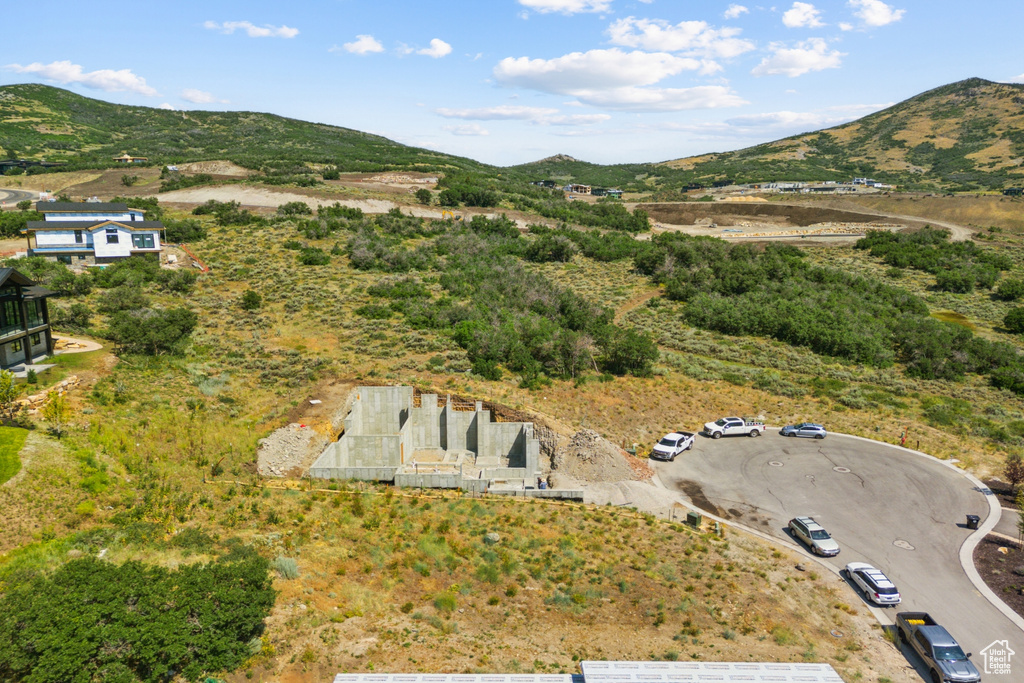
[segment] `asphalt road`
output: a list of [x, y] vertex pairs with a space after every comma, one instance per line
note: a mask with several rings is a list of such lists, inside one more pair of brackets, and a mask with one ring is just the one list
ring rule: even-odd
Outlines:
[[38, 192], [32, 192], [0, 188], [0, 204], [7, 204], [12, 205], [23, 200], [37, 200], [39, 196]]
[[[842, 549], [837, 557], [824, 560], [838, 571], [851, 561], [865, 561], [881, 569], [895, 582], [903, 597], [902, 605], [882, 611], [891, 624], [897, 611], [927, 611], [949, 630], [982, 669], [981, 650], [994, 641], [1006, 639], [1016, 652], [1024, 652], [1024, 632], [977, 591], [960, 564], [958, 552], [971, 531], [965, 528], [965, 514], [976, 514], [984, 521], [990, 511], [987, 494], [957, 472], [937, 462], [884, 444], [834, 434], [823, 440], [784, 438], [772, 430], [758, 438], [735, 437], [712, 440], [698, 435], [694, 448], [670, 463], [651, 462], [664, 486], [681, 492], [697, 506], [719, 516], [795, 544], [785, 527], [794, 516], [811, 516], [829, 530]], [[851, 584], [850, 604], [865, 600]]]

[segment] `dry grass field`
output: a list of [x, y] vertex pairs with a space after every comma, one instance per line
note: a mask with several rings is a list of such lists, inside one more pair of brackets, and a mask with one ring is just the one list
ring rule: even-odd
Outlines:
[[[332, 385], [411, 383], [421, 389], [489, 400], [539, 416], [565, 431], [592, 428], [616, 444], [645, 447], [669, 429], [696, 426], [720, 414], [760, 415], [772, 424], [819, 419], [831, 429], [893, 442], [909, 427], [909, 444], [984, 475], [998, 473], [1005, 455], [1020, 448], [1024, 401], [974, 378], [956, 383], [910, 379], [898, 367], [881, 370], [818, 355], [769, 340], [732, 337], [687, 327], [678, 308], [625, 262], [600, 263], [578, 256], [570, 263], [530, 266], [550, 279], [616, 311], [620, 324], [650, 331], [663, 353], [652, 378], [588, 376], [525, 389], [513, 375], [492, 382], [470, 373], [466, 352], [445, 334], [408, 328], [400, 317], [371, 321], [355, 314], [380, 274], [355, 271], [341, 254], [323, 266], [301, 266], [285, 242], [296, 239], [328, 250], [347, 239], [344, 233], [321, 240], [302, 240], [291, 221], [275, 219], [260, 227], [209, 225], [210, 237], [191, 247], [211, 268], [189, 296], [149, 292], [162, 305], [188, 304], [200, 320], [187, 355], [118, 359], [105, 350], [64, 361], [86, 381], [72, 396], [73, 428], [59, 444], [38, 429], [29, 436], [18, 475], [0, 489], [0, 567], [50, 567], [77, 553], [102, 551], [115, 562], [131, 558], [172, 566], [209, 559], [237, 542], [252, 544], [278, 567], [278, 599], [262, 642], [247, 665], [228, 680], [320, 680], [337, 671], [572, 671], [581, 658], [828, 661], [849, 681], [916, 680], [870, 615], [837, 579], [812, 565], [798, 572], [798, 558], [727, 528], [724, 539], [623, 509], [408, 494], [374, 487], [311, 490], [301, 481], [282, 489], [255, 476], [256, 441], [285, 424], [323, 419], [307, 401], [335, 396]], [[909, 289], [986, 337], [1017, 342], [999, 329], [1007, 305], [981, 292], [957, 296], [929, 290], [929, 278], [911, 273], [901, 278], [847, 246], [807, 248], [812, 262], [876, 276]], [[918, 204], [948, 219], [979, 211], [971, 197], [943, 214], [941, 202], [875, 199], [870, 209], [907, 213]], [[971, 223], [1005, 226], [982, 246], [1019, 252], [1020, 235], [995, 198], [990, 219]], [[262, 308], [245, 312], [238, 302], [247, 289], [262, 294]], [[434, 292], [442, 291], [433, 273], [423, 279]], [[1022, 275], [1022, 260], [1015, 256], [1014, 275]]]

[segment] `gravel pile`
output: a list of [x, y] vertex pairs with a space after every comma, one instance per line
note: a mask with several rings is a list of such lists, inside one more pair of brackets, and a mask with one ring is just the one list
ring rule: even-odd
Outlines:
[[620, 448], [589, 428], [576, 433], [565, 447], [558, 451], [552, 461], [552, 470], [559, 475], [556, 479], [567, 477], [580, 483], [613, 482], [640, 479], [630, 465], [627, 454]]
[[257, 452], [258, 472], [263, 476], [283, 477], [296, 467], [305, 470], [326, 447], [328, 440], [326, 436], [307, 426], [293, 423], [275, 431], [268, 437], [259, 441]]

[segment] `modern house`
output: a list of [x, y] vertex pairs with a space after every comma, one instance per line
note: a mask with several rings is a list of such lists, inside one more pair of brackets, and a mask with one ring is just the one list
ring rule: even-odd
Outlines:
[[164, 226], [161, 222], [144, 220], [144, 210], [130, 209], [125, 203], [84, 203], [39, 201], [35, 209], [44, 215], [44, 221], [28, 221], [26, 229], [29, 256], [41, 256], [67, 264], [91, 265], [106, 264], [138, 254], [154, 254], [158, 259], [161, 252], [160, 233]]
[[5, 368], [22, 364], [31, 364], [35, 358], [53, 354], [53, 341], [50, 328], [46, 298], [54, 294], [12, 268], [0, 268], [0, 366]]
[[117, 157], [113, 157], [112, 160], [119, 163], [129, 164], [136, 163], [144, 163], [148, 162], [148, 157], [137, 157], [131, 156], [126, 153], [121, 154], [123, 155]]

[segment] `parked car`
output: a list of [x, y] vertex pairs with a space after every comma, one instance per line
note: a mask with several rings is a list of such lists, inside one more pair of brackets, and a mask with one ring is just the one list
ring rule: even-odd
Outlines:
[[737, 417], [723, 417], [714, 422], [709, 422], [705, 424], [703, 430], [706, 435], [712, 438], [717, 439], [723, 436], [745, 435], [752, 437], [757, 437], [765, 430], [764, 423], [760, 421]]
[[654, 459], [669, 461], [673, 461], [677, 455], [693, 447], [695, 436], [693, 432], [678, 431], [665, 435], [653, 448], [650, 457]]
[[847, 563], [844, 571], [846, 576], [864, 592], [868, 599], [880, 606], [895, 606], [901, 602], [901, 596], [894, 583], [881, 571], [866, 563], [856, 562]]
[[831, 557], [839, 554], [840, 548], [837, 542], [833, 540], [829, 533], [811, 517], [797, 517], [789, 521], [789, 527], [792, 533], [814, 553], [826, 557]]
[[822, 439], [828, 434], [823, 425], [812, 423], [801, 423], [794, 425], [787, 425], [780, 430], [781, 436], [794, 437], [804, 437]]
[[921, 612], [901, 612], [896, 614], [896, 626], [900, 643], [908, 646], [919, 654], [930, 671], [930, 675], [932, 683], [980, 683], [981, 679], [980, 671], [969, 661], [971, 654], [966, 654], [954, 638], [927, 613]]

